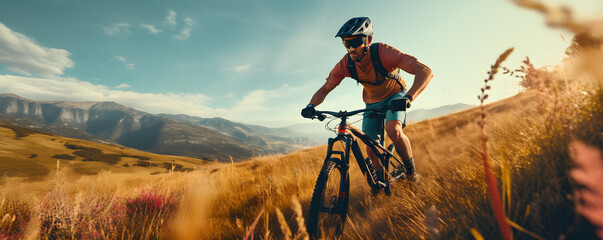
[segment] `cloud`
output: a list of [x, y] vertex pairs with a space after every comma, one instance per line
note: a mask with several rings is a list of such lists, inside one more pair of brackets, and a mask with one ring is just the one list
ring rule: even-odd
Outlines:
[[237, 103], [233, 110], [238, 112], [249, 111], [253, 111], [262, 110], [266, 108], [266, 103], [268, 103], [270, 99], [276, 98], [279, 92], [272, 91], [268, 91], [263, 89], [259, 89], [253, 91], [247, 95], [241, 100]]
[[247, 65], [240, 65], [228, 68], [227, 69], [237, 72], [245, 72], [249, 70], [251, 66], [250, 64], [245, 64]]
[[288, 122], [300, 120], [299, 112], [302, 107], [306, 105], [312, 94], [315, 89], [315, 85], [306, 83], [295, 87], [284, 85], [278, 88], [270, 89], [261, 89], [253, 90], [243, 97], [231, 108], [227, 112], [223, 117], [237, 121], [286, 121]]
[[126, 62], [126, 59], [122, 56], [115, 56], [115, 58], [122, 62]]
[[[206, 106], [211, 100], [210, 97], [199, 93], [195, 94], [169, 93], [141, 93], [137, 92], [112, 89], [106, 86], [93, 84], [89, 82], [81, 81], [71, 78], [63, 78], [51, 79], [15, 76], [9, 75], [0, 75], [0, 88], [3, 93], [13, 93], [31, 99], [37, 100], [90, 101], [112, 101], [150, 113], [187, 114], [195, 116], [224, 116], [227, 110], [221, 109], [213, 109]], [[116, 87], [126, 87], [127, 84], [121, 84]]]
[[157, 34], [162, 32], [163, 31], [157, 28], [153, 25], [147, 24], [141, 24], [141, 27], [144, 28], [149, 31], [149, 33], [153, 34]]
[[178, 35], [174, 35], [174, 38], [178, 40], [185, 40], [189, 38], [191, 33], [194, 22], [190, 17], [188, 17], [184, 19], [184, 21], [185, 25]]
[[185, 25], [188, 26], [192, 26], [194, 23], [194, 21], [189, 17], [188, 17], [184, 19]]
[[129, 69], [135, 69], [135, 64], [131, 63], [127, 63], [125, 62], [127, 62], [126, 58], [122, 56], [117, 55], [113, 57], [115, 57], [115, 59], [116, 59], [120, 61], [120, 62], [126, 63], [126, 68], [127, 67]]
[[5, 64], [8, 70], [18, 73], [30, 76], [37, 75], [47, 77], [62, 75], [65, 69], [73, 67], [74, 63], [69, 57], [71, 54], [68, 50], [51, 48], [38, 45], [35, 41], [24, 35], [13, 31], [0, 22], [0, 64]]
[[171, 10], [168, 13], [168, 14], [165, 19], [164, 23], [169, 26], [173, 26], [172, 27], [177, 25], [177, 13], [175, 11]]
[[[183, 24], [179, 26], [178, 19], [178, 15], [174, 10], [170, 10], [165, 18], [163, 22], [164, 27], [168, 26], [167, 32], [171, 32], [173, 38], [177, 40], [185, 40], [190, 38], [193, 27], [195, 23], [193, 19], [189, 17], [183, 18]], [[109, 26], [101, 26], [105, 34], [109, 36], [128, 35], [132, 33], [131, 31], [132, 25], [128, 23], [122, 23], [115, 23]], [[140, 23], [139, 26], [147, 31], [151, 34], [156, 35], [164, 32], [165, 31], [152, 24]]]
[[119, 85], [114, 87], [114, 88], [118, 89], [125, 88], [130, 88], [131, 86], [125, 83], [123, 83]]
[[109, 36], [115, 36], [121, 34], [129, 34], [131, 33], [129, 29], [130, 29], [131, 25], [127, 23], [115, 23], [115, 24], [108, 26], [101, 26], [104, 31], [105, 34]]

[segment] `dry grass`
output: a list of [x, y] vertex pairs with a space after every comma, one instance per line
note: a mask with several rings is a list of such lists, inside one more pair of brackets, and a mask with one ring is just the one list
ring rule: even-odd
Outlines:
[[[277, 239], [284, 238], [283, 221], [287, 224], [292, 237], [301, 236], [296, 212], [291, 197], [295, 196], [301, 204], [301, 212], [307, 213], [313, 188], [327, 148], [322, 146], [282, 156], [275, 156], [259, 158], [243, 163], [206, 165], [200, 170], [189, 173], [174, 173], [160, 175], [103, 173], [96, 176], [82, 176], [64, 169], [48, 177], [46, 181], [24, 183], [8, 180], [3, 184], [1, 199], [20, 203], [28, 209], [32, 218], [24, 234], [50, 236], [41, 219], [49, 213], [41, 211], [42, 207], [51, 204], [51, 215], [58, 219], [74, 219], [78, 216], [113, 221], [113, 225], [96, 225], [96, 232], [105, 232], [100, 238], [131, 238], [226, 239], [241, 238], [263, 208], [265, 212], [255, 228], [255, 237]], [[461, 239], [470, 237], [469, 228], [476, 228], [487, 240], [498, 235], [488, 202], [479, 153], [479, 126], [475, 120], [480, 114], [477, 108], [411, 125], [405, 130], [413, 143], [418, 170], [424, 176], [420, 188], [412, 189], [402, 182], [394, 183], [391, 198], [383, 195], [372, 197], [359, 169], [352, 159], [350, 215], [344, 234], [346, 238], [357, 239], [423, 239], [435, 234], [440, 237]], [[495, 169], [499, 173], [501, 159], [498, 154], [523, 149], [521, 145], [524, 135], [516, 134], [529, 128], [530, 121], [523, 117], [538, 110], [535, 103], [536, 93], [529, 92], [485, 106], [490, 112], [489, 128]], [[128, 227], [126, 220], [108, 218], [104, 213], [125, 207], [126, 201], [140, 197], [143, 190], [153, 191], [159, 196], [173, 199], [177, 209], [170, 219], [163, 218], [163, 225], [159, 225], [158, 212], [139, 228]], [[78, 226], [71, 222], [65, 222], [60, 236], [72, 236]], [[495, 146], [512, 146], [507, 151]], [[75, 214], [73, 209], [79, 209], [75, 217], [64, 217]], [[276, 208], [281, 209], [282, 217], [278, 216]], [[103, 210], [99, 212], [90, 211], [95, 208]]]
[[[25, 180], [42, 180], [56, 169], [57, 159], [61, 159], [61, 168], [68, 167], [80, 174], [96, 174], [101, 171], [110, 171], [114, 173], [146, 173], [157, 172], [166, 173], [165, 162], [172, 164], [179, 170], [193, 169], [207, 163], [207, 161], [185, 157], [153, 154], [119, 146], [98, 143], [46, 134], [42, 134], [37, 131], [0, 122], [0, 177], [15, 177]], [[140, 161], [148, 162], [150, 167], [134, 167]], [[25, 132], [29, 134], [23, 136]]]
[[[231, 239], [241, 238], [263, 208], [263, 213], [254, 229], [254, 237], [264, 239], [281, 239], [290, 234], [291, 238], [302, 236], [291, 197], [299, 199], [302, 213], [306, 214], [314, 184], [327, 148], [322, 146], [285, 155], [259, 158], [243, 163], [207, 165], [195, 172], [151, 175], [147, 172], [123, 174], [106, 172], [93, 176], [83, 176], [67, 168], [60, 167], [58, 174], [53, 171], [44, 181], [33, 182], [5, 179], [0, 192], [0, 200], [4, 199], [4, 207], [0, 207], [0, 216], [9, 216], [0, 225], [0, 236], [28, 236], [68, 238], [81, 237], [111, 239], [119, 238], [132, 239]], [[423, 177], [421, 186], [414, 189], [401, 182], [394, 182], [391, 196], [371, 196], [358, 168], [352, 159], [350, 215], [344, 233], [346, 239], [425, 239], [433, 236], [445, 239], [467, 239], [473, 237], [471, 229], [486, 239], [496, 238], [500, 236], [489, 205], [481, 162], [479, 139], [480, 128], [475, 120], [481, 115], [478, 109], [471, 109], [444, 117], [425, 121], [408, 126], [405, 130], [413, 144], [418, 170]], [[566, 197], [571, 191], [566, 175], [567, 163], [562, 153], [564, 141], [555, 142], [564, 137], [543, 135], [536, 122], [545, 120], [544, 114], [539, 114], [538, 92], [529, 91], [515, 97], [487, 105], [490, 155], [494, 172], [502, 186], [505, 209], [509, 219], [526, 229], [548, 239], [587, 230], [573, 212], [571, 200]], [[144, 198], [143, 191], [151, 191], [160, 199], [173, 199], [173, 207], [145, 213], [140, 218], [128, 218], [119, 215], [133, 199]], [[523, 238], [529, 235], [515, 230], [515, 237]], [[500, 181], [503, 172], [509, 175], [508, 181]]]

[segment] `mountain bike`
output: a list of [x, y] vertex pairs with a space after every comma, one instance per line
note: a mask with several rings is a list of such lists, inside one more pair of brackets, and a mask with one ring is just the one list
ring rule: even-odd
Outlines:
[[[337, 130], [337, 137], [328, 139], [328, 148], [326, 157], [316, 182], [310, 206], [307, 228], [312, 239], [322, 238], [326, 236], [340, 236], [343, 232], [348, 210], [349, 198], [349, 187], [350, 181], [348, 173], [349, 169], [350, 149], [353, 154], [362, 172], [366, 176], [369, 186], [374, 190], [384, 189], [386, 195], [391, 194], [390, 179], [400, 178], [405, 175], [404, 164], [393, 154], [394, 146], [392, 142], [386, 149], [384, 145], [384, 134], [382, 130], [378, 141], [374, 140], [357, 128], [347, 122], [348, 117], [361, 113], [368, 112], [369, 117], [381, 117], [381, 129], [384, 129], [385, 115], [387, 111], [405, 111], [407, 107], [394, 100], [391, 105], [375, 109], [362, 109], [349, 112], [345, 111], [334, 112], [328, 111], [316, 111], [315, 117], [322, 122], [329, 115], [340, 120]], [[381, 162], [385, 172], [384, 176], [378, 177], [370, 158], [364, 157], [359, 145], [358, 139], [365, 143], [377, 156]], [[337, 141], [343, 144], [343, 151], [336, 151], [332, 148]]]

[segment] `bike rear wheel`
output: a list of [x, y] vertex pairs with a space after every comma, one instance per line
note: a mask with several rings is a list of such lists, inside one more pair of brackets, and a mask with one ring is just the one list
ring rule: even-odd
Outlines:
[[337, 158], [331, 158], [324, 163], [317, 180], [311, 202], [307, 228], [312, 239], [327, 238], [327, 239], [339, 236], [343, 233], [343, 229], [345, 224], [349, 202], [349, 179], [347, 171], [342, 169], [341, 160]]

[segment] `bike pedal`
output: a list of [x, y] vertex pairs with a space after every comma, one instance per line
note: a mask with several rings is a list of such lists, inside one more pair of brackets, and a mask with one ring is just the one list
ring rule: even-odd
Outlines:
[[392, 179], [400, 179], [400, 178], [404, 179], [405, 175], [405, 173], [400, 171], [401, 172], [393, 172], [390, 174]]

